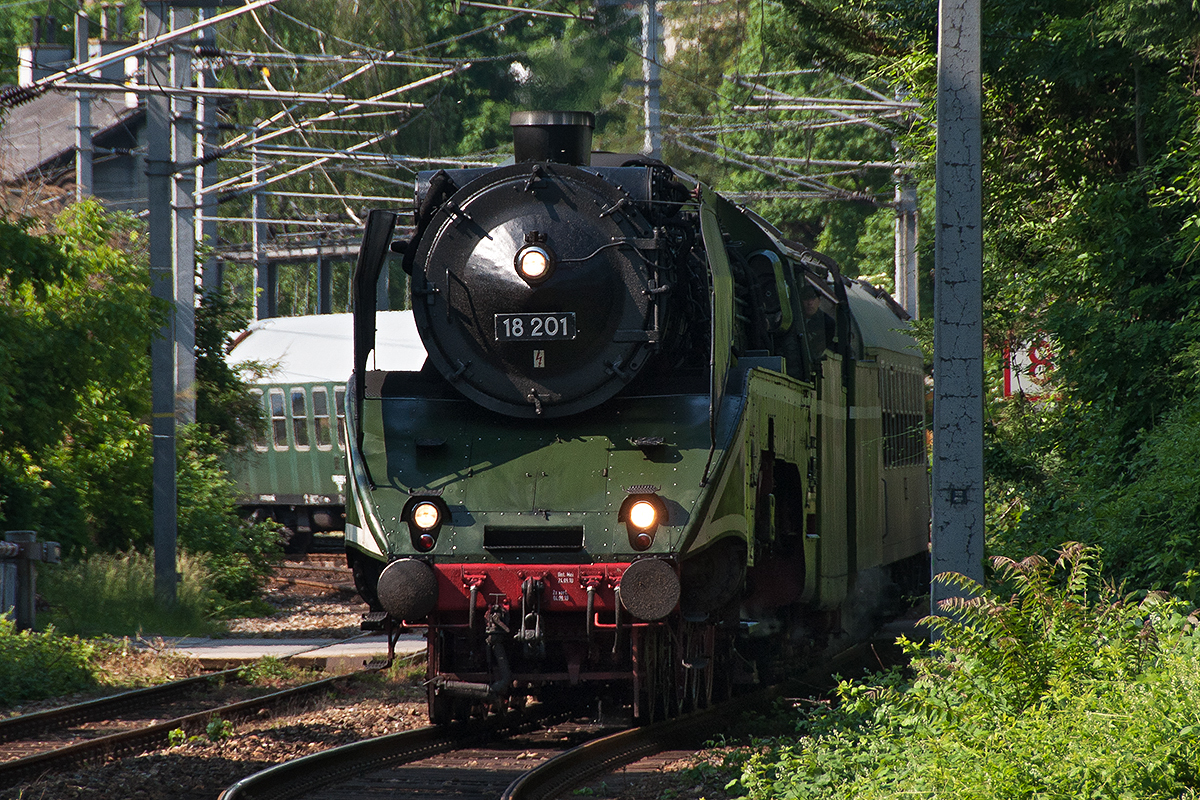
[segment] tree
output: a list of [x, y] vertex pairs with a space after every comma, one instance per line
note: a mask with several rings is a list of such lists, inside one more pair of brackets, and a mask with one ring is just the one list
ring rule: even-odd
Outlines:
[[[1117, 573], [1151, 585], [1172, 585], [1200, 546], [1200, 520], [1182, 504], [1179, 480], [1200, 492], [1200, 473], [1177, 470], [1187, 460], [1172, 452], [1155, 428], [1186, 429], [1197, 393], [1193, 360], [1185, 357], [1200, 341], [1200, 220], [1196, 209], [1199, 93], [1194, 65], [1200, 50], [1200, 23], [1190, 2], [1053, 2], [1017, 0], [984, 6], [985, 337], [992, 353], [1037, 331], [1052, 333], [1059, 346], [1054, 400], [1040, 405], [994, 398], [989, 408], [988, 452], [991, 546], [1019, 551], [1068, 540], [1099, 541], [1112, 553], [1153, 552], [1167, 540], [1174, 556], [1111, 565]], [[933, 120], [935, 3], [906, 0], [785, 0], [795, 23], [790, 42], [859, 77], [907, 81]], [[929, 155], [934, 142], [930, 128], [916, 128], [905, 141], [912, 153]], [[992, 387], [999, 383], [999, 359], [993, 359]], [[1126, 510], [1119, 522], [1111, 515], [1116, 507]], [[1153, 508], [1152, 496], [1168, 507]], [[1173, 489], [1161, 482], [1170, 473]]]
[[[837, 259], [850, 275], [891, 275], [893, 256], [892, 172], [888, 169], [818, 166], [823, 160], [857, 163], [891, 161], [895, 140], [906, 132], [913, 121], [840, 125], [802, 113], [775, 110], [784, 96], [828, 98], [832, 100], [872, 100], [891, 96], [898, 87], [880, 74], [853, 74], [826, 60], [827, 51], [802, 46], [798, 40], [808, 28], [796, 25], [791, 9], [732, 0], [699, 8], [683, 3], [667, 4], [668, 16], [674, 23], [677, 48], [664, 73], [665, 116], [668, 127], [667, 160], [695, 173], [723, 192], [783, 195], [752, 200], [751, 206], [793, 238], [805, 240]], [[814, 25], [816, 18], [806, 12], [805, 25]], [[798, 192], [817, 193], [825, 197], [794, 196]], [[811, 175], [815, 180], [802, 180], [798, 174]]]
[[[72, 205], [38, 233], [32, 221], [0, 222], [0, 520], [6, 527], [36, 529], [42, 538], [60, 541], [69, 557], [91, 550], [114, 551], [149, 548], [152, 544], [150, 502], [151, 451], [148, 349], [169, 309], [149, 296], [143, 234], [131, 218], [106, 213], [99, 204], [89, 201]], [[228, 445], [216, 437], [220, 424], [192, 426], [181, 431], [178, 451], [180, 546], [221, 566], [216, 572], [225, 595], [241, 599], [260, 582], [279, 543], [270, 527], [244, 525], [235, 515], [234, 490], [215, 456]], [[235, 408], [229, 415], [237, 419], [238, 387], [227, 380], [216, 387], [201, 384], [200, 395]], [[201, 324], [202, 344], [211, 338]]]

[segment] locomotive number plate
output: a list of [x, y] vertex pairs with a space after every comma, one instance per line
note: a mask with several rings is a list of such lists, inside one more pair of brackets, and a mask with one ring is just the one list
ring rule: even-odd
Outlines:
[[576, 336], [576, 321], [574, 312], [495, 314], [495, 336], [497, 341], [526, 341], [573, 340]]

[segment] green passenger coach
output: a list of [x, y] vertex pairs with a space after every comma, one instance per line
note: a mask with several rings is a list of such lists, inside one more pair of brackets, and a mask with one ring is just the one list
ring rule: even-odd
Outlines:
[[[241, 512], [247, 517], [275, 520], [287, 530], [289, 552], [304, 552], [316, 541], [341, 550], [345, 516], [345, 396], [348, 365], [352, 357], [351, 317], [350, 313], [271, 318], [257, 321], [235, 337], [226, 361], [237, 369], [248, 362], [265, 368], [266, 376], [259, 378], [253, 369], [244, 369], [242, 374], [253, 382], [252, 394], [258, 397], [266, 423], [265, 434], [249, 448], [233, 452], [226, 463], [239, 489]], [[393, 369], [421, 364], [425, 357], [409, 311], [381, 312], [381, 316], [399, 332], [389, 351]]]

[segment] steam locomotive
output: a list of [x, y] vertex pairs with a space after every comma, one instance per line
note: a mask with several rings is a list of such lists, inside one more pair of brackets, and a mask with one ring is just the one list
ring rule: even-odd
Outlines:
[[[842, 275], [835, 261], [786, 237], [764, 220], [658, 160], [591, 152], [592, 114], [576, 112], [517, 112], [513, 116], [515, 163], [499, 167], [421, 172], [416, 181], [414, 235], [394, 242], [398, 213], [376, 209], [369, 216], [354, 279], [354, 370], [347, 389], [347, 556], [361, 594], [371, 605], [364, 628], [427, 632], [429, 714], [435, 724], [534, 696], [583, 690], [624, 703], [638, 720], [653, 720], [727, 696], [735, 687], [787, 668], [871, 615], [903, 571], [928, 577], [928, 500], [922, 359], [899, 308], [886, 293]], [[368, 370], [369, 356], [378, 349], [374, 286], [389, 252], [402, 254], [426, 361], [417, 371]]]

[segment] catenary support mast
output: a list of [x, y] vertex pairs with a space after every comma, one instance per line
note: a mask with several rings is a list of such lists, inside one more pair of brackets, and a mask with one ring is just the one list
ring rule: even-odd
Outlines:
[[[939, 10], [936, 183], [934, 388], [932, 490], [932, 573], [955, 572], [982, 582], [984, 546], [982, 310], [982, 228], [980, 0], [942, 0]], [[936, 612], [938, 602], [959, 593], [940, 581], [934, 581], [931, 598]]]
[[[166, 94], [152, 93], [146, 97], [147, 123], [147, 184], [149, 264], [152, 295], [171, 310], [151, 344], [151, 365], [153, 458], [152, 479], [153, 533], [155, 557], [155, 595], [160, 604], [175, 604], [177, 583], [176, 552], [177, 529], [176, 458], [175, 280], [173, 266], [172, 171], [170, 100]], [[170, 84], [169, 57], [165, 46], [146, 51], [147, 84], [161, 86]], [[167, 32], [169, 9], [165, 2], [147, 2], [144, 6], [144, 30], [147, 41]]]

